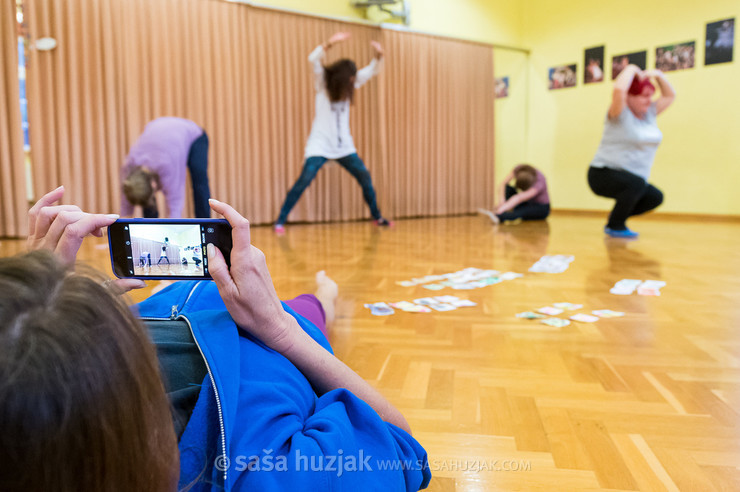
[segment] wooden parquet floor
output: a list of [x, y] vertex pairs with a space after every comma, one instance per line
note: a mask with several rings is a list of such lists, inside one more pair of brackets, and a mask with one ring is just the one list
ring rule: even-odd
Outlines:
[[[407, 417], [416, 437], [427, 449], [434, 477], [430, 491], [740, 491], [740, 223], [646, 219], [632, 221], [643, 237], [633, 242], [603, 238], [601, 218], [559, 215], [546, 222], [494, 227], [484, 218], [471, 216], [399, 221], [393, 229], [380, 230], [365, 222], [289, 226], [286, 237], [275, 237], [269, 227], [254, 227], [253, 242], [264, 251], [278, 292], [283, 299], [314, 290], [314, 272], [323, 269], [339, 283], [340, 297], [331, 337], [337, 355], [394, 402]], [[468, 267], [525, 273], [525, 277], [473, 290], [432, 292], [421, 287], [400, 287], [396, 281], [459, 270]], [[625, 316], [556, 328], [517, 318], [514, 314], [565, 301], [585, 305], [578, 313], [604, 308], [626, 312]], [[398, 312], [388, 317], [374, 317], [362, 304], [450, 294], [476, 301], [478, 307], [424, 314]], [[609, 290], [621, 278], [664, 280], [661, 297], [612, 295]], [[569, 270], [559, 274], [529, 273], [527, 269], [544, 254], [575, 255]], [[88, 261], [108, 270], [106, 245], [93, 237], [81, 254]], [[0, 240], [0, 255], [10, 255], [22, 247], [20, 242]]]

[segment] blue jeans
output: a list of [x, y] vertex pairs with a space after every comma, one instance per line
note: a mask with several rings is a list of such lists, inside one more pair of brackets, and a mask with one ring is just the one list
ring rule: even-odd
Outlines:
[[[290, 212], [297, 202], [304, 191], [309, 185], [315, 177], [319, 170], [328, 159], [321, 156], [311, 156], [306, 159], [300, 176], [291, 189], [286, 197], [278, 218], [275, 224], [284, 224]], [[375, 193], [369, 172], [365, 166], [361, 158], [355, 153], [336, 159], [341, 166], [351, 173], [361, 186], [363, 191], [363, 197], [369, 208], [373, 219], [379, 219], [381, 214], [377, 206]]]

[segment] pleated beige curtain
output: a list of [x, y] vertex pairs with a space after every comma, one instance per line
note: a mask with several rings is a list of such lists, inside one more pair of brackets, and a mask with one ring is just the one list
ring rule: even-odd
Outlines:
[[492, 50], [490, 46], [412, 33], [384, 30], [383, 38], [387, 55], [387, 70], [383, 86], [382, 103], [385, 112], [382, 116], [386, 137], [384, 145], [389, 176], [387, 198], [395, 214], [399, 216], [419, 216], [466, 213], [493, 204], [493, 154], [493, 69]]
[[3, 0], [0, 4], [0, 99], [0, 122], [0, 237], [13, 237], [22, 236], [27, 233], [27, 210], [23, 142], [20, 107], [18, 73], [17, 33], [15, 2]]
[[78, 204], [87, 210], [118, 212], [120, 204], [120, 168], [128, 149], [151, 119], [162, 116], [177, 116], [193, 120], [207, 130], [211, 142], [209, 175], [214, 195], [224, 197], [223, 190], [248, 178], [244, 159], [249, 142], [242, 131], [250, 117], [242, 82], [247, 77], [246, 36], [247, 11], [240, 6], [219, 1], [197, 0], [28, 0], [29, 27], [32, 38], [50, 36], [57, 39], [58, 47], [51, 52], [32, 52], [29, 69], [29, 106], [36, 195], [63, 183], [69, 188], [65, 201]]
[[[371, 60], [370, 39], [387, 45], [385, 72], [357, 91], [350, 119], [357, 150], [372, 174], [382, 212], [390, 217], [468, 212], [492, 200], [493, 71], [490, 47], [213, 0], [27, 0], [31, 37], [51, 36], [59, 40], [55, 51], [32, 53], [29, 71], [30, 118], [36, 194], [64, 183], [71, 190], [66, 200], [95, 211], [118, 212], [120, 200], [120, 167], [126, 152], [149, 120], [163, 115], [190, 118], [205, 128], [210, 139], [209, 169], [212, 195], [233, 204], [255, 223], [273, 222], [288, 190], [298, 176], [303, 162], [303, 151], [313, 116], [314, 88], [307, 54], [336, 31], [350, 31], [353, 39], [330, 50], [329, 61], [348, 56], [362, 66]], [[360, 188], [339, 165], [328, 165], [307, 190], [289, 218], [295, 221], [349, 220], [369, 216]]]

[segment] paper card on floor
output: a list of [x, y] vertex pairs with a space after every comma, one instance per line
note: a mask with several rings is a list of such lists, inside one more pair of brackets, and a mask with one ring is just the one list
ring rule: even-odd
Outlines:
[[647, 280], [638, 286], [637, 291], [638, 295], [649, 296], [660, 296], [660, 289], [666, 285], [666, 282], [662, 281], [652, 280]]
[[634, 289], [628, 289], [610, 288], [610, 293], [617, 295], [631, 295], [634, 291]]
[[453, 305], [445, 303], [436, 303], [428, 306], [428, 307], [441, 312], [455, 310], [458, 308]]
[[412, 287], [416, 285], [417, 285], [417, 283], [413, 281], [398, 281], [400, 282], [395, 282], [399, 285], [405, 287]]
[[624, 312], [619, 312], [606, 309], [602, 309], [604, 310], [593, 310], [592, 313], [593, 314], [602, 318], [605, 318], [620, 317], [624, 316]]
[[659, 289], [666, 286], [666, 282], [664, 281], [652, 280], [647, 280], [641, 283], [640, 287], [646, 288]]
[[433, 298], [428, 297], [426, 298], [415, 299], [414, 302], [418, 305], [426, 306], [437, 311], [450, 311], [456, 309], [456, 307], [452, 305], [447, 303], [443, 303], [438, 301]]
[[540, 320], [540, 323], [555, 327], [564, 327], [569, 325], [570, 321], [566, 319], [556, 318], [546, 318], [548, 319], [544, 319]]
[[575, 260], [573, 255], [547, 255], [542, 257], [528, 270], [531, 272], [557, 273], [561, 273], [568, 269], [570, 263]]
[[520, 318], [529, 319], [538, 319], [545, 318], [546, 316], [542, 314], [531, 312], [524, 312], [516, 314], [516, 317]]
[[431, 290], [440, 290], [446, 287], [444, 285], [436, 284], [426, 284], [428, 285], [423, 285], [424, 288]]
[[475, 283], [466, 283], [464, 284], [455, 284], [451, 287], [456, 290], [470, 290], [475, 289], [480, 287], [473, 284]]
[[574, 315], [570, 316], [570, 319], [575, 321], [592, 323], [598, 321], [600, 317], [582, 313], [579, 313]]
[[575, 310], [580, 309], [584, 306], [581, 304], [575, 304], [567, 302], [558, 302], [560, 303], [555, 303], [552, 305], [556, 308], [566, 310]]
[[499, 276], [501, 280], [505, 280], [505, 281], [523, 277], [523, 274], [512, 272], [505, 272]]
[[406, 312], [423, 313], [427, 313], [432, 311], [427, 307], [416, 304], [406, 301], [402, 301], [394, 303], [390, 303], [391, 306], [395, 308], [400, 309]]
[[563, 309], [554, 308], [554, 307], [547, 306], [542, 308], [538, 309], [538, 312], [543, 314], [550, 315], [552, 316], [561, 314], [563, 311]]
[[371, 309], [371, 314], [378, 316], [385, 316], [394, 314], [394, 310], [385, 302], [379, 302], [375, 303], [369, 304], [364, 304], [364, 307]]
[[657, 289], [650, 288], [646, 288], [641, 286], [637, 290], [637, 294], [643, 296], [660, 296], [661, 294], [659, 290]]
[[[438, 302], [451, 303], [461, 300], [458, 297], [449, 295], [445, 295], [443, 296], [436, 296], [433, 298], [422, 298], [425, 299], [430, 299], [438, 301]], [[418, 303], [419, 299], [413, 301]]]
[[487, 281], [489, 280], [479, 280], [468, 283], [467, 285], [471, 286], [473, 288], [481, 288], [492, 284]]
[[473, 307], [478, 305], [474, 302], [469, 300], [460, 299], [460, 300], [449, 302], [449, 304], [455, 307]]
[[435, 282], [440, 280], [444, 280], [446, 276], [440, 275], [428, 275], [424, 277], [423, 278], [423, 283]]
[[632, 294], [635, 290], [642, 282], [641, 280], [633, 279], [622, 279], [615, 284], [610, 290], [611, 293], [617, 295], [628, 295]]
[[455, 307], [472, 307], [477, 305], [476, 303], [468, 300], [460, 299], [454, 296], [447, 295], [445, 296], [436, 296], [433, 298], [423, 298], [414, 300], [414, 302], [418, 304], [427, 305], [434, 308], [433, 304], [443, 303], [451, 305]]

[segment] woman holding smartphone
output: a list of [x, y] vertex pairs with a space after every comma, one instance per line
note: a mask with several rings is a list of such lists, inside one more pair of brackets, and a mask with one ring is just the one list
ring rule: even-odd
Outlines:
[[[167, 328], [155, 351], [143, 326], [115, 294], [144, 285], [141, 280], [123, 279], [101, 283], [99, 274], [73, 269], [77, 253], [86, 235], [100, 235], [118, 216], [83, 213], [78, 207], [53, 205], [65, 192], [61, 187], [43, 197], [30, 211], [29, 253], [0, 261], [0, 490], [136, 490], [167, 491], [196, 487], [200, 490], [412, 490], [426, 487], [431, 477], [424, 448], [412, 437], [406, 419], [389, 401], [333, 355], [320, 326], [323, 319], [320, 301], [288, 304], [279, 302], [262, 252], [251, 244], [249, 222], [227, 204], [211, 200], [212, 209], [226, 218], [232, 227], [233, 245], [230, 268], [219, 250], [209, 243], [207, 256], [214, 282], [176, 282], [136, 307], [142, 317], [183, 324], [182, 331]], [[319, 296], [333, 300], [337, 289], [319, 276]], [[377, 460], [414, 465], [378, 469]], [[333, 469], [316, 469], [306, 463], [333, 463]], [[164, 389], [171, 395], [172, 413]]]

